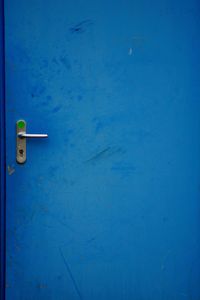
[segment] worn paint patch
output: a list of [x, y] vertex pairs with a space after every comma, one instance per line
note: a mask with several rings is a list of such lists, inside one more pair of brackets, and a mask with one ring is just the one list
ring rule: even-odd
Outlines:
[[92, 25], [94, 23], [90, 20], [84, 20], [80, 22], [70, 28], [70, 32], [72, 33], [76, 33], [79, 34], [85, 32], [85, 31], [87, 28], [88, 27]]
[[129, 50], [128, 54], [131, 56], [133, 54], [133, 50], [132, 46]]
[[10, 175], [14, 174], [15, 170], [16, 169], [12, 166], [8, 165], [7, 169], [8, 171], [9, 176]]
[[135, 50], [137, 50], [137, 49], [142, 47], [144, 43], [144, 39], [143, 37], [135, 36], [131, 39], [131, 46], [128, 51], [128, 55], [131, 56], [133, 55]]
[[114, 155], [115, 154], [123, 154], [124, 152], [124, 150], [118, 147], [110, 147], [110, 146], [106, 148], [96, 154], [84, 162], [86, 162], [86, 163], [99, 161], [99, 160], [107, 158]]

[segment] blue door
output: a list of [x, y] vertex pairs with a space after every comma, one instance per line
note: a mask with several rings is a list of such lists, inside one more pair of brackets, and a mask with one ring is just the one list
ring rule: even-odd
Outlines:
[[[99, 1], [89, 0], [5, 0], [6, 124], [7, 171], [6, 228], [7, 232], [6, 257], [6, 300], [200, 300], [200, 86], [199, 82], [200, 62], [200, 5], [198, 0], [103, 0]], [[23, 131], [26, 121], [26, 134], [49, 134], [47, 139], [18, 137], [26, 146], [26, 163], [16, 163], [16, 122]]]

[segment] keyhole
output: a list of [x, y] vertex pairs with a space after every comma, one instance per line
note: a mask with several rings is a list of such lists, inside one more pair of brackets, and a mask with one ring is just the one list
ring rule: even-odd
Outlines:
[[23, 156], [24, 151], [25, 150], [21, 149], [19, 151], [20, 156]]

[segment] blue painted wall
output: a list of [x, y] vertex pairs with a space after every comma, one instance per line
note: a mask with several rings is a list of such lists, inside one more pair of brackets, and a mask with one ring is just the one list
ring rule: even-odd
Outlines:
[[[200, 3], [195, 0], [111, 1], [67, 0], [6, 0], [6, 59], [7, 173], [7, 289], [6, 300], [75, 300], [79, 299], [96, 300], [199, 300], [200, 296], [200, 138], [200, 87], [199, 83], [200, 57]], [[49, 139], [44, 141], [28, 141], [26, 165], [20, 166], [15, 163], [15, 121], [22, 118], [26, 119], [29, 132], [49, 133]]]

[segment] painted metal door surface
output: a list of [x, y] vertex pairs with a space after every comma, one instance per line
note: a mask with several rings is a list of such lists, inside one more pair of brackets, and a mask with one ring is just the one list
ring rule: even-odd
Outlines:
[[[5, 0], [6, 54], [7, 212], [7, 253], [6, 300], [133, 300], [200, 300], [200, 87], [199, 82], [200, 60], [200, 5], [198, 0], [116, 0], [76, 0]], [[37, 139], [27, 141], [27, 162], [21, 165], [16, 163], [16, 122], [19, 118], [26, 120], [28, 133], [48, 133], [49, 138], [45, 140]]]

